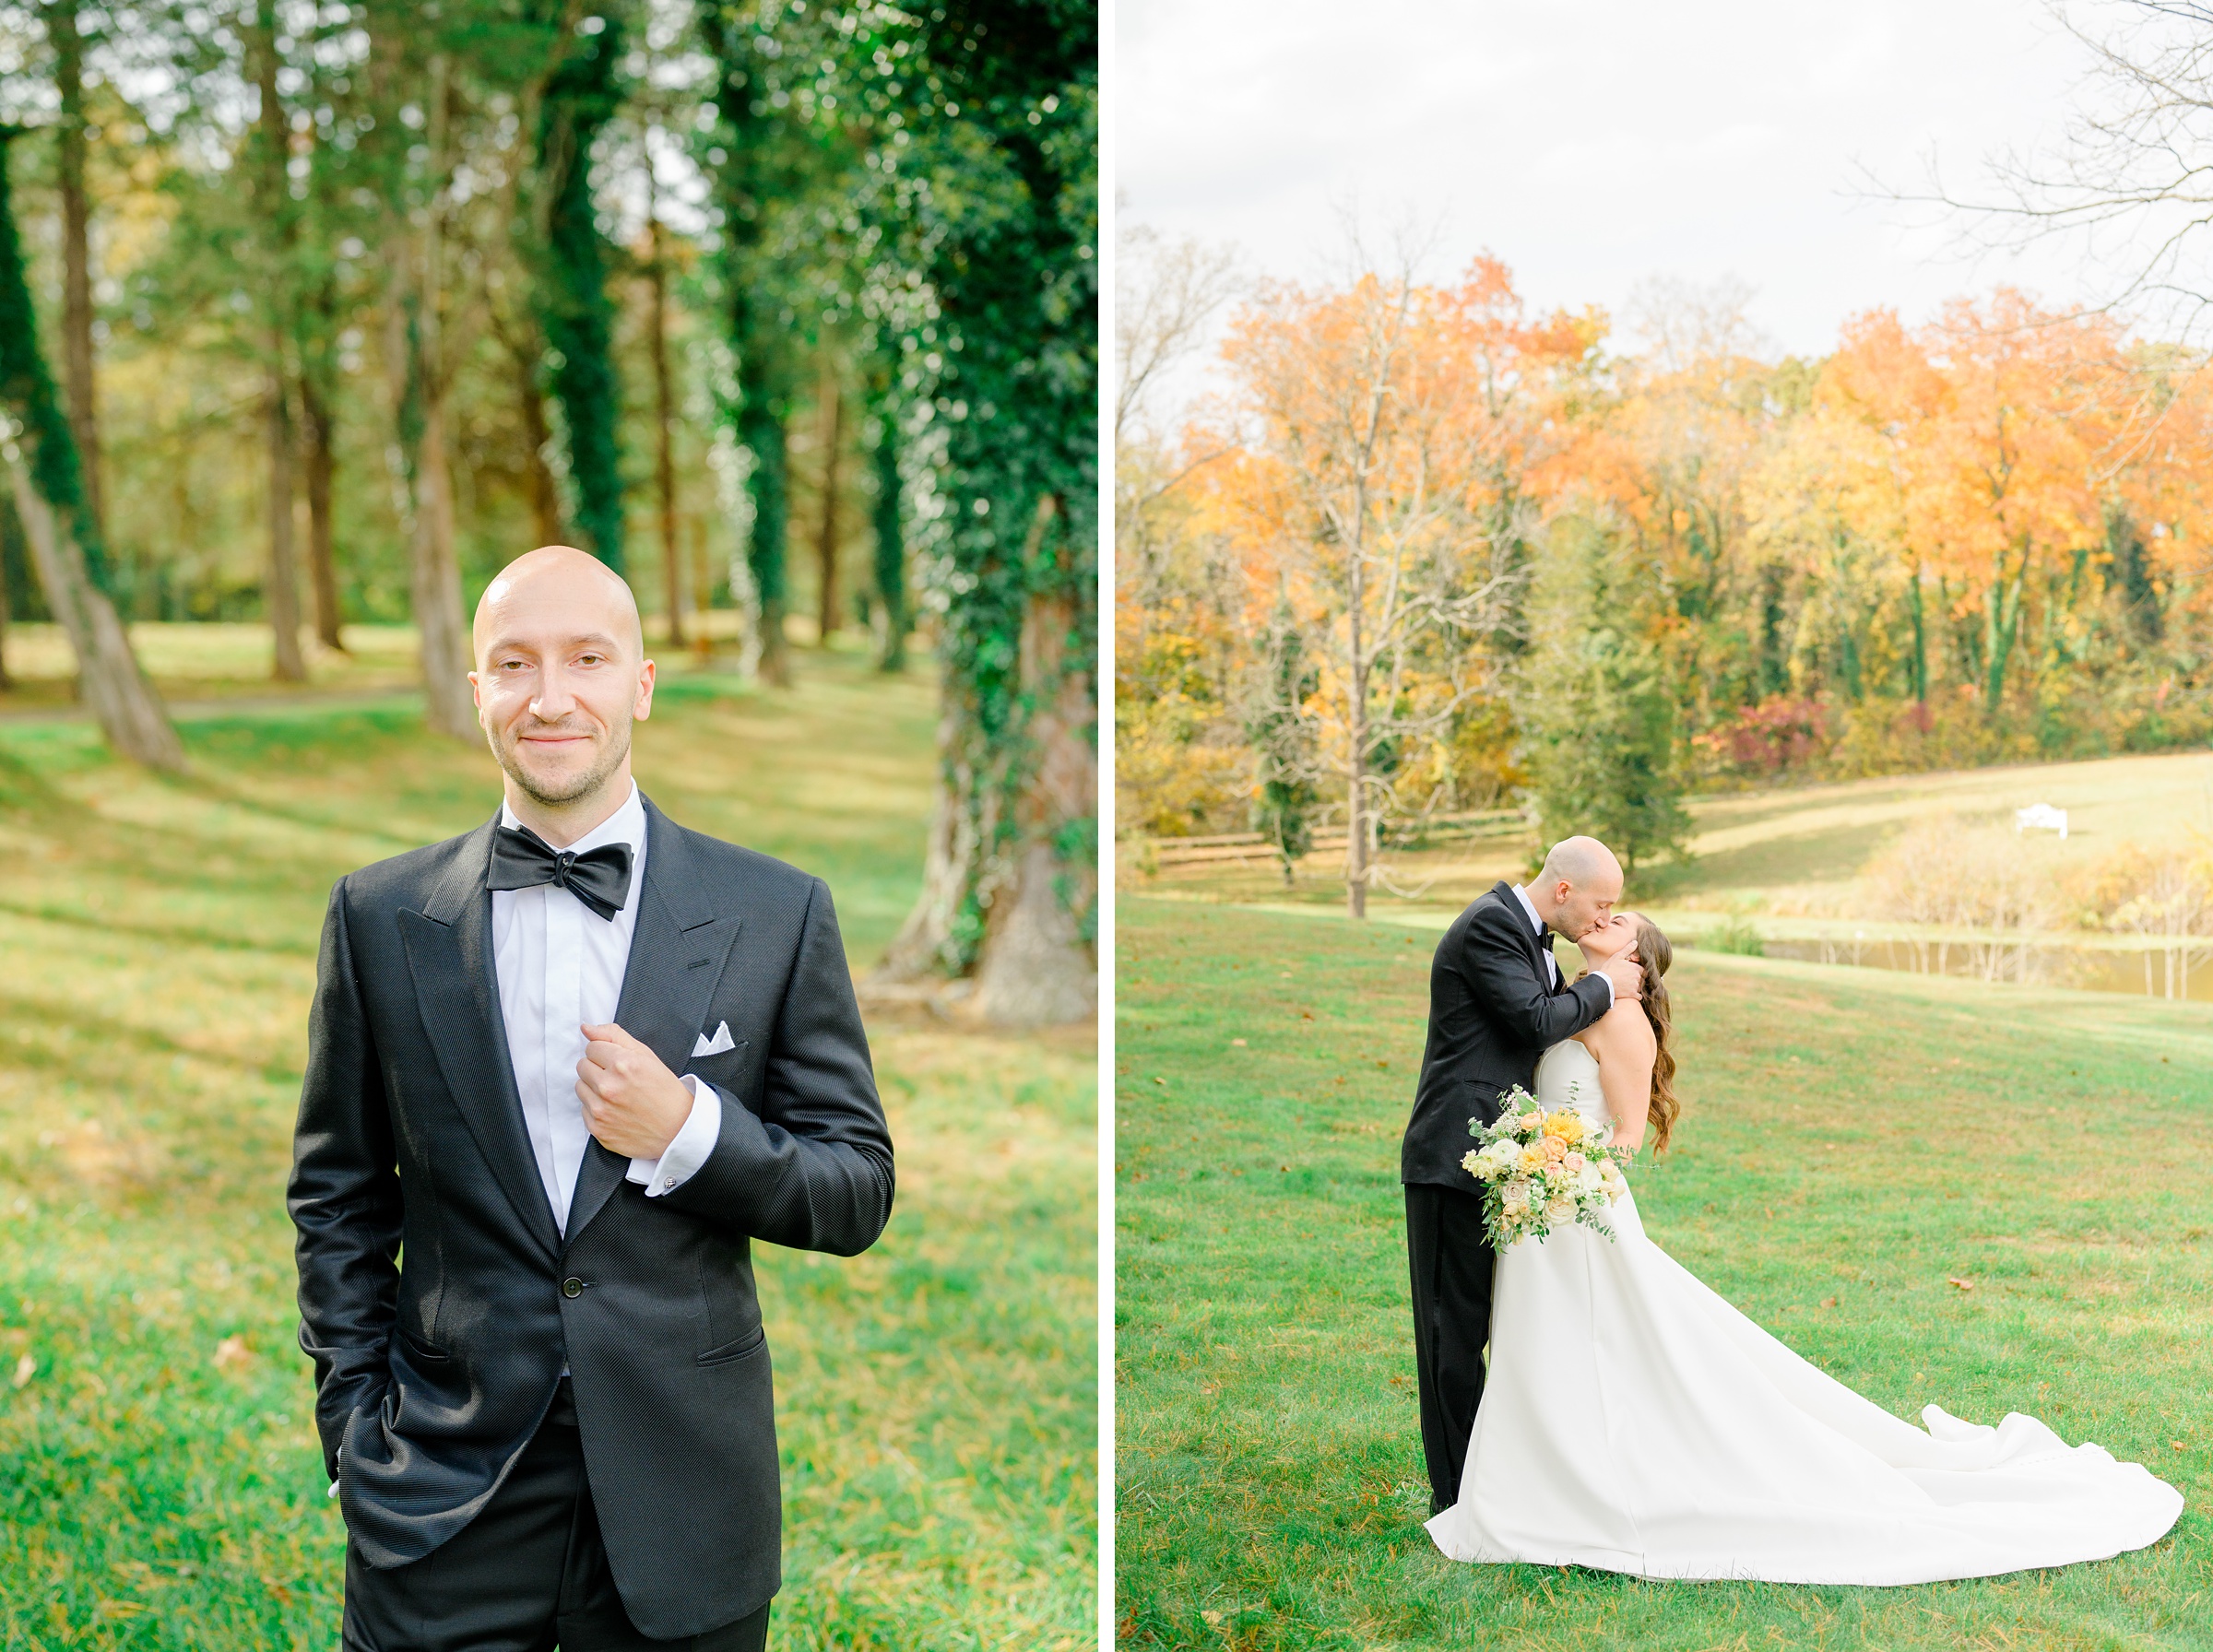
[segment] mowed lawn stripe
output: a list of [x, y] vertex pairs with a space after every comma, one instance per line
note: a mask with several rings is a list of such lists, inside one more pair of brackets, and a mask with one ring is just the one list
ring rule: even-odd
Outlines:
[[1674, 976], [1685, 1111], [1677, 1150], [1631, 1171], [1649, 1232], [1677, 1258], [1809, 1358], [1900, 1416], [1934, 1400], [1977, 1422], [2019, 1409], [2155, 1469], [2190, 1499], [2178, 1532], [2154, 1550], [2092, 1566], [1896, 1590], [1654, 1584], [1596, 1573], [1451, 1565], [1429, 1544], [1414, 1391], [1397, 1150], [1419, 1063], [1433, 934], [1130, 897], [1120, 905], [1118, 1068], [1118, 1598], [1125, 1646], [1251, 1647], [2201, 1647], [2213, 1645], [2213, 1530], [2201, 1507], [2213, 1484], [2213, 1350], [2205, 1332], [2213, 1301], [2213, 1090], [2180, 1024], [2117, 1042], [2072, 995], [1913, 991], [1875, 974], [1679, 954]]

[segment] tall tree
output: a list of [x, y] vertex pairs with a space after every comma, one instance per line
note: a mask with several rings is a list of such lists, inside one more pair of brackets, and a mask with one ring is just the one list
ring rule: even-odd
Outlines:
[[1301, 656], [1318, 675], [1322, 753], [1341, 791], [1347, 844], [1344, 878], [1348, 913], [1365, 917], [1369, 889], [1382, 877], [1376, 852], [1409, 744], [1438, 739], [1473, 699], [1495, 683], [1500, 661], [1492, 646], [1523, 584], [1522, 528], [1509, 502], [1546, 420], [1550, 370], [1581, 356], [1586, 335], [1573, 317], [1528, 322], [1502, 266], [1482, 258], [1450, 289], [1419, 283], [1403, 262], [1391, 277], [1366, 276], [1339, 290], [1272, 289], [1238, 320], [1225, 352], [1255, 436], [1244, 463], [1210, 469], [1208, 483], [1254, 572], [1249, 612], [1280, 599], [1304, 631]]
[[623, 571], [623, 502], [618, 438], [621, 396], [611, 351], [612, 306], [607, 291], [608, 252], [597, 220], [592, 184], [592, 148], [622, 100], [618, 73], [623, 32], [611, 12], [583, 17], [565, 55], [545, 83], [540, 107], [538, 157], [544, 253], [536, 285], [544, 336], [552, 354], [551, 385], [562, 413], [571, 478], [575, 489], [577, 524], [587, 549], [617, 572]]
[[916, 27], [911, 61], [896, 70], [910, 90], [906, 112], [919, 153], [900, 169], [920, 176], [917, 255], [935, 296], [943, 338], [931, 419], [941, 431], [947, 517], [938, 573], [949, 598], [941, 629], [941, 791], [922, 896], [886, 958], [893, 974], [973, 973], [978, 1013], [1004, 1024], [1036, 1024], [1088, 1015], [1095, 988], [1096, 719], [1096, 11], [1080, 0], [952, 0]]
[[900, 672], [906, 667], [907, 634], [911, 625], [906, 568], [901, 434], [898, 411], [891, 396], [892, 371], [880, 360], [870, 373], [872, 495], [870, 514], [873, 586], [882, 624], [878, 666], [886, 672]]
[[645, 156], [649, 245], [645, 267], [649, 295], [648, 329], [655, 385], [655, 484], [657, 524], [661, 541], [664, 595], [671, 649], [684, 646], [685, 584], [679, 544], [674, 447], [675, 401], [669, 352], [669, 255], [653, 182], [653, 159], [649, 148]]
[[1569, 516], [1556, 524], [1531, 597], [1533, 644], [1513, 671], [1513, 697], [1531, 773], [1530, 794], [1540, 844], [1580, 833], [1600, 837], [1631, 870], [1663, 854], [1679, 852], [1689, 822], [1679, 802], [1683, 789], [1673, 696], [1646, 617], [1637, 611], [1644, 594], [1610, 524], [1589, 516]]
[[825, 350], [817, 402], [818, 437], [822, 466], [817, 537], [817, 634], [820, 644], [826, 646], [839, 623], [838, 557], [841, 527], [839, 512], [843, 485], [842, 470], [846, 442], [846, 395], [834, 357]]
[[274, 640], [274, 675], [282, 681], [302, 681], [307, 675], [300, 641], [300, 616], [294, 537], [296, 444], [292, 417], [289, 356], [297, 325], [291, 292], [297, 241], [297, 213], [290, 187], [290, 123], [278, 94], [278, 25], [274, 0], [257, 0], [253, 25], [253, 51], [257, 101], [255, 185], [265, 245], [262, 275], [265, 348], [264, 419], [267, 464], [267, 560], [263, 592]]
[[105, 530], [96, 390], [89, 244], [90, 201], [87, 179], [89, 120], [85, 102], [86, 46], [80, 10], [75, 0], [47, 0], [41, 10], [54, 57], [54, 77], [59, 107], [57, 184], [62, 221], [64, 382], [72, 431], [79, 453], [87, 506], [94, 522]]
[[788, 439], [795, 365], [784, 269], [776, 237], [777, 208], [795, 195], [799, 172], [789, 120], [789, 90], [775, 84], [775, 67], [787, 57], [780, 35], [792, 18], [780, 4], [707, 0], [699, 12], [704, 42], [717, 69], [714, 101], [719, 117], [711, 147], [722, 254], [721, 290], [728, 343], [736, 361], [732, 425], [743, 458], [750, 517], [745, 563], [751, 585], [757, 670], [772, 684], [789, 680], [784, 623], [788, 599], [789, 469]]
[[450, 301], [449, 243], [455, 209], [456, 74], [452, 19], [426, 19], [406, 0], [385, 0], [367, 8], [371, 74], [383, 114], [376, 127], [391, 209], [385, 226], [385, 362], [406, 509], [411, 607], [418, 632], [427, 725], [467, 742], [480, 738], [467, 678], [471, 661], [456, 547], [449, 405], [456, 368], [445, 322]]
[[156, 769], [180, 771], [185, 766], [182, 746], [116, 613], [105, 544], [84, 491], [79, 456], [39, 346], [35, 309], [28, 284], [13, 204], [9, 161], [22, 127], [0, 126], [0, 408], [13, 426], [19, 456], [10, 464], [11, 492], [50, 608], [63, 625], [77, 659], [80, 689], [111, 746], [121, 754]]

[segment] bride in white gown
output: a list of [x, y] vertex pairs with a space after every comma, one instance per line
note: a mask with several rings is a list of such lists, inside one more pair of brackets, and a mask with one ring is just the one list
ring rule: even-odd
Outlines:
[[[1456, 1561], [1572, 1564], [1659, 1578], [1897, 1586], [2101, 1560], [2158, 1541], [2180, 1516], [2178, 1491], [2091, 1443], [2071, 1447], [2041, 1422], [2013, 1412], [1994, 1428], [1962, 1422], [1932, 1404], [1922, 1412], [1927, 1432], [1892, 1416], [1793, 1353], [1680, 1267], [1645, 1235], [1631, 1196], [1612, 1207], [1613, 1240], [1580, 1224], [1509, 1246], [1497, 1257], [1488, 1369], [1456, 1504], [1426, 1523], [1440, 1551]], [[1592, 965], [1635, 945], [1651, 1014], [1627, 1001], [1580, 1037], [1552, 1045], [1536, 1068], [1535, 1094], [1547, 1109], [1570, 1104], [1633, 1146], [1651, 1125], [1660, 1146], [1673, 1122], [1672, 1058], [1665, 1053], [1667, 941], [1647, 920], [1624, 913], [1581, 943]]]

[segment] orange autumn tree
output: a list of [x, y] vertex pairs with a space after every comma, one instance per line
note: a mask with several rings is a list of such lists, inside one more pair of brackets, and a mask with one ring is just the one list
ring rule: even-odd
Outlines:
[[1913, 572], [1915, 593], [1933, 583], [1959, 676], [1979, 695], [1986, 718], [2001, 714], [2008, 680], [2039, 663], [2019, 647], [2025, 633], [2070, 622], [2069, 585], [2105, 535], [2105, 518], [2150, 412], [2144, 384], [2109, 323], [2044, 313], [2018, 292], [2002, 289], [1983, 304], [1955, 301], [1935, 324], [1910, 334], [1889, 312], [1856, 319], [1824, 373], [1817, 401], [1828, 415], [1858, 423], [1888, 454], [1892, 485], [1864, 492], [1858, 502], [1889, 523]]
[[[1715, 705], [1779, 692], [1782, 643], [1760, 620], [1771, 608], [1773, 570], [1756, 558], [1744, 521], [1743, 485], [1775, 425], [1780, 369], [1755, 356], [1756, 340], [1741, 314], [1745, 293], [1654, 283], [1641, 296], [1631, 320], [1651, 343], [1647, 351], [1615, 359], [1609, 375], [1615, 391], [1570, 456], [1574, 471], [1592, 493], [1616, 505], [1659, 600], [1644, 604], [1658, 644], [1697, 721], [1711, 716]], [[1749, 650], [1735, 649], [1713, 621], [1739, 610], [1753, 615]]]
[[1295, 697], [1296, 705], [1254, 705], [1249, 721], [1294, 715], [1311, 726], [1310, 761], [1343, 799], [1347, 910], [1362, 917], [1377, 867], [1378, 826], [1417, 749], [1432, 749], [1468, 701], [1489, 684], [1526, 572], [1535, 510], [1527, 481], [1547, 442], [1546, 412], [1597, 341], [1591, 318], [1528, 319], [1505, 266], [1485, 256], [1450, 287], [1419, 283], [1409, 271], [1364, 275], [1340, 288], [1268, 287], [1237, 316], [1224, 351], [1241, 442], [1202, 476], [1206, 526], [1223, 535], [1245, 571], [1245, 632], [1296, 654], [1299, 668], [1286, 679], [1279, 659], [1256, 661], [1255, 695]]

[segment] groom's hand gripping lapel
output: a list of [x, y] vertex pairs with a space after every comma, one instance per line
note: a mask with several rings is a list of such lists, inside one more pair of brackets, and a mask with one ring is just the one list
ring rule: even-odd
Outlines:
[[585, 1056], [577, 1065], [576, 1092], [591, 1134], [613, 1154], [636, 1159], [656, 1160], [664, 1153], [688, 1118], [693, 1104], [692, 1093], [650, 1048], [619, 1026], [611, 1023], [584, 1025], [581, 1030], [588, 1041]]

